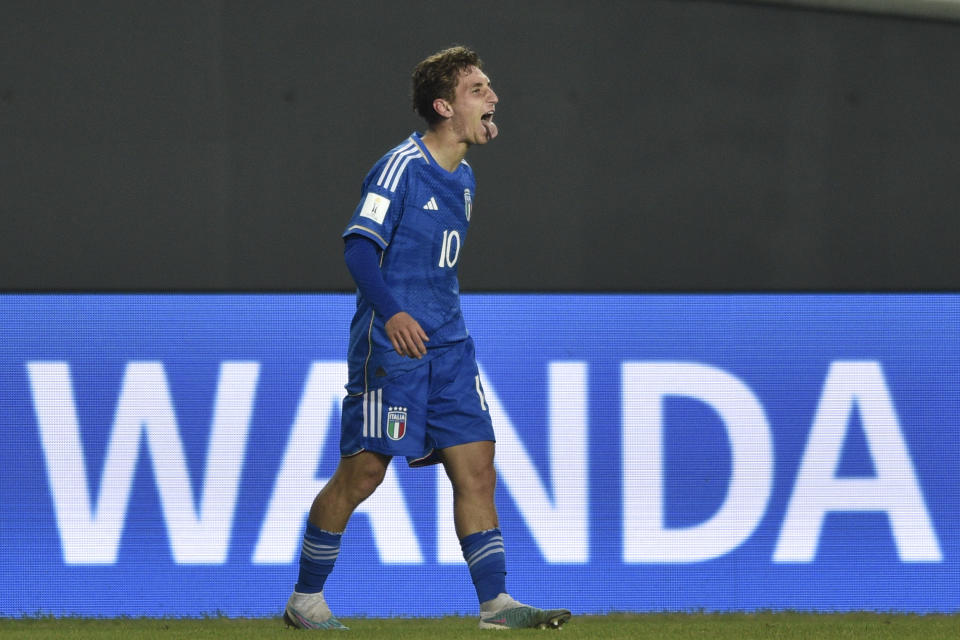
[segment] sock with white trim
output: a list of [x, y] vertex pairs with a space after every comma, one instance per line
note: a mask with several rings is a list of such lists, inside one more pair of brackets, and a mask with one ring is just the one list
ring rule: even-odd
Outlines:
[[326, 580], [332, 570], [339, 553], [342, 533], [333, 533], [322, 530], [307, 522], [301, 549], [299, 574], [295, 589], [297, 593], [316, 593], [322, 591]]
[[461, 547], [477, 592], [478, 599], [481, 604], [495, 598], [500, 594], [506, 592], [505, 581], [506, 574], [504, 545], [501, 531], [496, 528], [471, 534], [461, 539]]

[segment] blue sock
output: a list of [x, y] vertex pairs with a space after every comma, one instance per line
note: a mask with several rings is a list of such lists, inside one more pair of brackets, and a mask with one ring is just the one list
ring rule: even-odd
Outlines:
[[322, 591], [326, 580], [332, 570], [339, 553], [342, 533], [332, 533], [319, 529], [308, 522], [302, 543], [298, 581], [295, 586], [295, 591], [302, 593], [316, 593]]
[[499, 529], [492, 529], [468, 535], [461, 540], [461, 547], [481, 604], [496, 597], [501, 593], [506, 593], [505, 580], [506, 572], [504, 547], [501, 533]]

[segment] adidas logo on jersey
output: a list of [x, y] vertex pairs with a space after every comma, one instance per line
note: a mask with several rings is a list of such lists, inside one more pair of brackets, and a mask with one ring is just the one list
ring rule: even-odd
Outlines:
[[429, 201], [422, 207], [425, 210], [438, 210], [439, 208], [436, 201], [434, 197], [431, 197]]

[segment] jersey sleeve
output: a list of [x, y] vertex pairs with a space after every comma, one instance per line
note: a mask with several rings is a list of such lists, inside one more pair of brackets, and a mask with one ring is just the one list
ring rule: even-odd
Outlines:
[[406, 193], [406, 183], [405, 176], [398, 175], [395, 180], [386, 181], [380, 178], [389, 167], [379, 162], [370, 172], [364, 182], [361, 198], [342, 236], [361, 235], [371, 240], [384, 250], [389, 245], [402, 214], [404, 197]]
[[375, 309], [387, 320], [402, 310], [391, 293], [385, 282], [379, 267], [378, 252], [374, 242], [359, 234], [351, 234], [345, 239], [344, 256], [346, 264], [361, 294], [372, 303]]

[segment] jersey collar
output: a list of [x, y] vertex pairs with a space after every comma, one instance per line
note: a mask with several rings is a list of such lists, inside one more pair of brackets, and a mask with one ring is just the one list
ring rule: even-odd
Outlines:
[[415, 131], [411, 134], [410, 138], [418, 147], [429, 165], [446, 175], [454, 175], [460, 170], [461, 166], [465, 162], [461, 161], [453, 172], [449, 172], [436, 161], [430, 153], [423, 141], [420, 133]]

